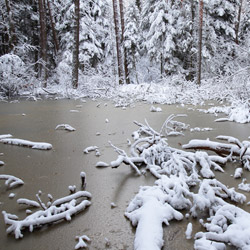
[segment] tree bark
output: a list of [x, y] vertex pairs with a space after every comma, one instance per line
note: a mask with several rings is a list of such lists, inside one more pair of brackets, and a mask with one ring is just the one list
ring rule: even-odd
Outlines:
[[117, 58], [118, 70], [119, 84], [123, 84], [124, 83], [123, 76], [122, 64], [121, 51], [121, 42], [119, 28], [118, 11], [117, 0], [113, 0], [113, 6], [114, 24], [115, 28], [116, 44]]
[[57, 37], [56, 31], [55, 28], [55, 24], [51, 8], [50, 1], [51, 0], [47, 0], [47, 5], [49, 13], [51, 26], [52, 30], [53, 37], [55, 49], [55, 50], [56, 55], [59, 49], [59, 43]]
[[46, 24], [46, 20], [44, 4], [44, 0], [39, 0], [39, 12], [40, 30], [40, 49], [41, 57], [43, 61], [41, 68], [41, 76], [43, 79], [43, 87], [47, 88], [47, 35]]
[[202, 38], [203, 22], [203, 0], [199, 0], [199, 33], [198, 50], [198, 69], [197, 84], [200, 85], [201, 83], [201, 70], [202, 54]]
[[127, 55], [126, 47], [124, 45], [124, 32], [125, 28], [124, 15], [123, 0], [119, 0], [120, 10], [121, 27], [121, 42], [123, 45], [124, 63], [124, 67], [125, 81], [128, 85], [130, 82], [128, 70], [128, 66]]
[[13, 50], [15, 45], [16, 45], [16, 40], [17, 40], [15, 32], [15, 27], [13, 21], [12, 10], [11, 12], [10, 4], [8, 0], [5, 0], [6, 7], [8, 15], [9, 23], [9, 34], [8, 41], [9, 45], [8, 52], [12, 51]]
[[77, 88], [78, 87], [79, 73], [79, 40], [80, 22], [80, 4], [79, 0], [74, 0], [75, 8], [74, 27], [74, 44], [73, 53], [72, 78], [72, 84], [73, 88]]
[[235, 31], [236, 35], [235, 42], [237, 44], [239, 44], [239, 30], [241, 18], [242, 6], [243, 0], [240, 0], [239, 10], [238, 14], [238, 18], [236, 22]]

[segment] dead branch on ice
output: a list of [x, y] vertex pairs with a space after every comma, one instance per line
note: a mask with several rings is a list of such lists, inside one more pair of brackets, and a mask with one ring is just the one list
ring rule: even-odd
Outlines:
[[238, 157], [244, 167], [250, 171], [250, 142], [248, 141], [243, 141], [241, 142], [236, 138], [229, 136], [218, 136], [217, 139], [226, 141], [229, 143], [213, 142], [215, 141], [205, 140], [191, 140], [189, 143], [182, 146], [184, 149], [205, 150], [209, 150], [214, 152], [218, 154], [219, 155], [227, 155], [229, 159], [232, 156]]
[[217, 210], [215, 214], [209, 218], [209, 222], [204, 224], [204, 226], [208, 232], [200, 232], [195, 235], [196, 240], [194, 245], [200, 247], [195, 249], [209, 249], [205, 247], [208, 241], [210, 241], [210, 246], [213, 244], [221, 244], [224, 248], [215, 248], [218, 249], [226, 249], [225, 245], [224, 243], [232, 245], [238, 249], [250, 249], [250, 217], [249, 213], [238, 207], [229, 204], [225, 204]]
[[42, 142], [36, 142], [20, 139], [4, 138], [5, 139], [0, 139], [0, 143], [1, 142], [5, 144], [9, 144], [13, 145], [29, 147], [33, 149], [48, 150], [52, 149], [52, 145], [48, 143]]
[[19, 185], [23, 185], [25, 183], [22, 180], [14, 176], [10, 175], [0, 175], [0, 180], [6, 180], [5, 183], [6, 186], [10, 188], [13, 188]]
[[[31, 233], [35, 227], [39, 227], [48, 224], [56, 222], [64, 219], [68, 221], [71, 220], [71, 217], [91, 205], [91, 201], [87, 200], [91, 198], [91, 194], [86, 191], [80, 191], [62, 198], [58, 199], [53, 202], [48, 202], [48, 207], [39, 199], [39, 203], [26, 199], [25, 201], [24, 199], [18, 204], [35, 205], [40, 205], [41, 209], [28, 216], [22, 220], [18, 220], [18, 216], [2, 211], [4, 219], [6, 225], [11, 225], [6, 229], [7, 234], [14, 233], [16, 239], [23, 237], [22, 230], [28, 227]], [[81, 199], [81, 201], [77, 201], [77, 199]]]

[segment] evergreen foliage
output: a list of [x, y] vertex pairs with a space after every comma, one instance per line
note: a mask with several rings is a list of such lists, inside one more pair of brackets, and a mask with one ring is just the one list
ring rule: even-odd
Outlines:
[[[197, 54], [198, 40], [197, 36], [198, 24], [198, 1], [194, 0], [173, 1], [157, 0], [132, 0], [125, 10], [125, 22], [124, 39], [122, 45], [127, 58], [129, 79], [131, 83], [138, 83], [144, 81], [156, 81], [170, 75], [183, 75], [188, 80], [194, 80], [197, 64]], [[235, 70], [240, 70], [248, 65], [249, 53], [246, 52], [249, 41], [250, 21], [249, 0], [204, 0], [203, 36], [202, 59], [203, 78], [217, 76], [229, 75]], [[80, 0], [80, 19], [79, 70], [82, 81], [86, 77], [101, 74], [112, 75], [116, 68], [115, 51], [114, 47], [115, 41], [112, 2], [107, 0]], [[43, 62], [41, 58], [39, 12], [37, 1], [31, 0], [0, 0], [0, 7], [2, 11], [0, 18], [0, 57], [8, 54], [18, 56], [28, 69], [30, 75], [36, 79], [33, 84], [39, 84], [39, 67]], [[63, 1], [59, 0], [49, 1], [44, 1], [46, 22], [47, 64], [49, 83], [55, 82], [65, 84], [71, 82], [72, 72], [72, 54], [74, 39], [73, 29], [74, 5], [72, 1]], [[55, 36], [57, 36], [59, 48], [55, 48]], [[51, 28], [51, 17], [55, 25], [54, 32]], [[237, 31], [237, 22], [239, 22], [239, 30]], [[239, 21], [239, 10], [241, 14]], [[1, 61], [5, 63], [4, 57]]]

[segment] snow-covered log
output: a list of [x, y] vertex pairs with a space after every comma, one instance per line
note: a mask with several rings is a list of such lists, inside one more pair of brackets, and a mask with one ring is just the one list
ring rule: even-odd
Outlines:
[[22, 185], [25, 183], [22, 180], [14, 176], [10, 175], [0, 175], [0, 180], [6, 180], [5, 183], [6, 186], [10, 188], [13, 188], [20, 185]]
[[[10, 233], [14, 233], [16, 239], [24, 237], [21, 231], [28, 227], [31, 233], [35, 227], [40, 227], [46, 224], [48, 224], [63, 220], [71, 220], [71, 217], [77, 213], [83, 210], [87, 207], [91, 205], [91, 202], [85, 198], [91, 198], [91, 193], [84, 191], [80, 191], [73, 194], [59, 199], [54, 201], [48, 208], [46, 207], [41, 210], [39, 210], [28, 216], [22, 220], [18, 220], [18, 216], [3, 211], [4, 220], [6, 225], [10, 225], [5, 232]], [[77, 199], [84, 199], [78, 202]], [[27, 203], [31, 203], [29, 200]]]
[[10, 144], [20, 146], [31, 147], [33, 149], [48, 150], [52, 149], [52, 145], [48, 143], [42, 142], [35, 142], [27, 140], [20, 139], [4, 138], [6, 139], [1, 139], [0, 142], [4, 143], [5, 144]]
[[173, 219], [179, 220], [183, 220], [183, 215], [167, 203], [165, 202], [166, 194], [158, 187], [155, 186], [151, 187], [142, 187], [139, 192], [135, 197], [130, 203], [125, 214], [126, 217], [131, 221], [133, 226], [137, 226], [136, 231], [134, 246], [134, 250], [160, 250], [164, 244], [163, 237], [163, 228], [162, 223], [169, 225], [169, 221]]

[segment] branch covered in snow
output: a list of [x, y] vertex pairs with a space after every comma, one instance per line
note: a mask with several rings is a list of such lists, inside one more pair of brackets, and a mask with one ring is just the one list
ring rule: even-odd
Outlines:
[[6, 139], [1, 139], [0, 142], [4, 143], [5, 144], [9, 144], [13, 145], [22, 146], [31, 147], [33, 149], [48, 150], [52, 149], [52, 145], [48, 143], [42, 142], [36, 142], [20, 139], [4, 138]]
[[22, 180], [14, 176], [10, 175], [0, 175], [0, 180], [6, 180], [5, 183], [6, 186], [10, 188], [13, 188], [19, 185], [23, 185], [25, 183]]
[[[236, 247], [238, 249], [242, 249], [242, 250], [250, 248], [250, 214], [242, 209], [230, 204], [226, 204], [221, 207], [216, 211], [215, 215], [210, 218], [210, 222], [203, 224], [208, 232], [202, 233], [200, 232], [196, 234], [197, 241], [199, 241], [200, 248], [196, 249], [204, 249], [207, 240], [216, 243], [216, 242], [221, 244], [226, 243]], [[206, 240], [203, 243], [201, 240], [202, 238]], [[218, 247], [214, 249], [219, 249]]]
[[[18, 216], [3, 211], [4, 220], [6, 225], [10, 225], [5, 232], [10, 233], [14, 233], [16, 239], [23, 237], [22, 230], [29, 227], [29, 231], [32, 232], [34, 227], [38, 227], [65, 219], [69, 221], [73, 215], [83, 210], [87, 207], [91, 205], [91, 202], [86, 199], [91, 198], [91, 193], [84, 191], [80, 191], [70, 195], [56, 200], [47, 207], [41, 206], [41, 201], [38, 203], [34, 203], [34, 201], [23, 199], [19, 200], [19, 204], [38, 205], [43, 209], [39, 210], [28, 216], [22, 220], [18, 220]], [[77, 199], [84, 199], [78, 202]]]

